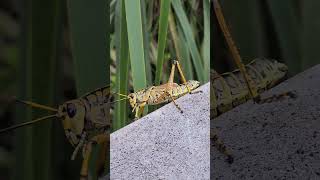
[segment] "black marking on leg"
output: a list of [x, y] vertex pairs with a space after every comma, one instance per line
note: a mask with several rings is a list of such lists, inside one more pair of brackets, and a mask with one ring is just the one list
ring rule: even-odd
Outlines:
[[226, 160], [227, 163], [232, 164], [234, 161], [234, 157], [228, 152], [227, 148], [224, 144], [218, 137], [216, 134], [212, 134], [212, 136], [210, 137], [213, 141], [213, 144], [219, 152], [223, 154], [227, 157]]
[[199, 91], [194, 91], [193, 93], [192, 91], [188, 94], [192, 94], [203, 93], [203, 91], [201, 90], [197, 90]]
[[258, 104], [269, 103], [276, 101], [278, 101], [285, 97], [293, 98], [293, 99], [297, 98], [297, 97], [296, 93], [289, 91], [281, 94], [276, 95], [272, 95], [272, 96], [262, 99], [261, 99], [257, 102]]
[[226, 162], [230, 164], [232, 164], [234, 161], [234, 159], [232, 155], [227, 155], [227, 157]]
[[294, 99], [298, 97], [296, 93], [295, 92], [289, 91], [288, 93], [287, 91], [287, 96], [289, 96], [289, 97]]

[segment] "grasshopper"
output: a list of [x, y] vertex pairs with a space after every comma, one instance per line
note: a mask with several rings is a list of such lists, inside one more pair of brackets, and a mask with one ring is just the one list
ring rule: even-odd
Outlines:
[[[214, 10], [220, 27], [225, 37], [228, 46], [233, 58], [239, 69], [229, 73], [223, 74], [222, 76], [213, 70], [211, 72], [211, 105], [211, 116], [213, 119], [223, 112], [225, 112], [249, 99], [253, 99], [254, 102], [259, 104], [276, 100], [286, 96], [295, 98], [295, 94], [291, 92], [287, 92], [262, 99], [260, 93], [266, 89], [270, 88], [280, 81], [285, 75], [288, 69], [284, 64], [276, 62], [277, 61], [272, 62], [268, 60], [256, 60], [246, 66], [243, 63], [239, 52], [230, 33], [226, 23], [218, 0], [214, 0]], [[232, 163], [234, 159], [230, 152], [214, 131], [210, 131], [210, 136], [214, 146], [227, 157], [227, 162]]]
[[98, 165], [98, 170], [103, 170], [107, 150], [110, 146], [109, 141], [110, 130], [111, 126], [109, 113], [110, 107], [110, 86], [106, 86], [98, 89], [86, 94], [80, 98], [68, 101], [59, 106], [58, 109], [47, 106], [28, 101], [15, 100], [16, 101], [32, 107], [47, 110], [55, 113], [55, 114], [42, 117], [29, 122], [23, 123], [0, 130], [0, 133], [11, 130], [45, 120], [53, 118], [57, 118], [62, 120], [63, 127], [67, 138], [71, 144], [75, 148], [71, 158], [73, 161], [81, 148], [83, 159], [80, 175], [80, 179], [87, 179], [88, 175], [88, 165], [93, 145], [98, 144], [102, 147], [100, 157], [101, 161]]
[[[182, 109], [179, 106], [174, 100], [182, 96], [187, 93], [197, 93], [202, 91], [190, 92], [200, 86], [200, 82], [193, 80], [186, 81], [184, 74], [183, 74], [181, 66], [177, 60], [173, 60], [173, 62], [168, 82], [164, 84], [157, 86], [152, 86], [127, 95], [125, 95], [118, 93], [116, 94], [126, 97], [123, 99], [129, 99], [129, 102], [132, 108], [132, 112], [136, 111], [135, 112], [135, 121], [142, 115], [145, 105], [155, 105], [172, 101], [178, 110], [183, 113]], [[183, 84], [178, 84], [173, 82], [175, 70], [177, 67], [182, 83]]]

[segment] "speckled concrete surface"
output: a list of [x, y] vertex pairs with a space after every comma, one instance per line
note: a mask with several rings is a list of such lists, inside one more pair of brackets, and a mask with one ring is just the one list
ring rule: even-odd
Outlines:
[[174, 180], [200, 180], [210, 179], [210, 153], [209, 149], [210, 145], [209, 134], [209, 104], [209, 82], [196, 90], [202, 90], [202, 93], [192, 94], [187, 94], [176, 101], [185, 113], [180, 113], [173, 103], [168, 104], [161, 108], [135, 122], [111, 134], [111, 147], [110, 151], [111, 155], [111, 180], [131, 180], [135, 179], [144, 180], [167, 179]]
[[249, 102], [234, 109], [212, 120], [212, 126], [218, 130], [218, 135], [230, 149], [234, 156], [234, 163], [230, 165], [225, 162], [223, 157], [213, 146], [211, 149], [211, 179], [315, 179], [320, 179], [320, 64], [280, 84], [263, 95], [266, 96], [279, 93], [293, 89], [298, 97], [295, 99], [284, 99], [280, 101], [267, 104], [258, 105]]

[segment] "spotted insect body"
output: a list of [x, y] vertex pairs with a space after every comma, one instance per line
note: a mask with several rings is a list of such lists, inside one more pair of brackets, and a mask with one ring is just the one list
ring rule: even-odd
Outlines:
[[[168, 83], [157, 86], [153, 86], [139, 90], [139, 91], [132, 93], [128, 95], [122, 95], [129, 99], [129, 102], [134, 112], [136, 112], [135, 119], [138, 119], [141, 115], [145, 105], [155, 105], [168, 102], [173, 101], [175, 106], [182, 112], [181, 108], [176, 104], [175, 99], [184, 95], [199, 87], [200, 83], [198, 81], [192, 80], [186, 81], [179, 63], [176, 59], [172, 65], [171, 71]], [[177, 68], [181, 78], [183, 84], [178, 84], [173, 82], [175, 68]]]
[[[100, 134], [106, 133], [106, 134], [110, 133], [110, 122], [109, 111], [110, 107], [109, 103], [110, 97], [110, 87], [105, 87], [96, 90], [85, 95], [77, 99], [66, 102], [58, 107], [58, 117], [62, 118], [62, 121], [66, 136], [70, 143], [74, 146], [81, 146], [85, 144], [89, 140], [93, 137]], [[83, 142], [82, 145], [78, 143]]]
[[[167, 83], [163, 85], [158, 86], [154, 86], [135, 92], [137, 93], [132, 93], [128, 95], [128, 96], [132, 98], [136, 97], [136, 103], [140, 103], [145, 102], [146, 94], [148, 94], [149, 95], [146, 101], [148, 105], [155, 105], [163, 103], [166, 103], [170, 101], [170, 98], [168, 93], [166, 93]], [[171, 86], [172, 88], [168, 90], [174, 99], [178, 98], [188, 93], [188, 89], [192, 91], [198, 87], [200, 83], [194, 80], [190, 80], [186, 82], [188, 83], [182, 84], [172, 83]], [[133, 103], [132, 108], [136, 105]]]
[[[211, 71], [211, 117], [215, 117], [233, 108], [238, 105], [243, 103], [251, 98], [248, 88], [242, 74], [238, 69], [231, 72], [226, 73], [219, 75], [216, 71]], [[259, 93], [260, 93], [274, 86], [282, 80], [283, 80], [288, 70], [287, 66], [274, 60], [262, 59], [255, 59], [250, 63], [245, 66], [248, 74], [252, 80], [253, 84], [256, 88]]]

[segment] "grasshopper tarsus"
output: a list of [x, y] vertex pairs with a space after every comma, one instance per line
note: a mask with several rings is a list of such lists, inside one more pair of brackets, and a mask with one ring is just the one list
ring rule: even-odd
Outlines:
[[290, 92], [287, 92], [288, 97], [293, 98], [291, 99], [296, 99], [298, 97], [297, 93], [293, 91], [288, 91]]
[[188, 94], [192, 94], [203, 93], [203, 91], [201, 90], [197, 90], [199, 91], [193, 91], [192, 93], [192, 91]]

